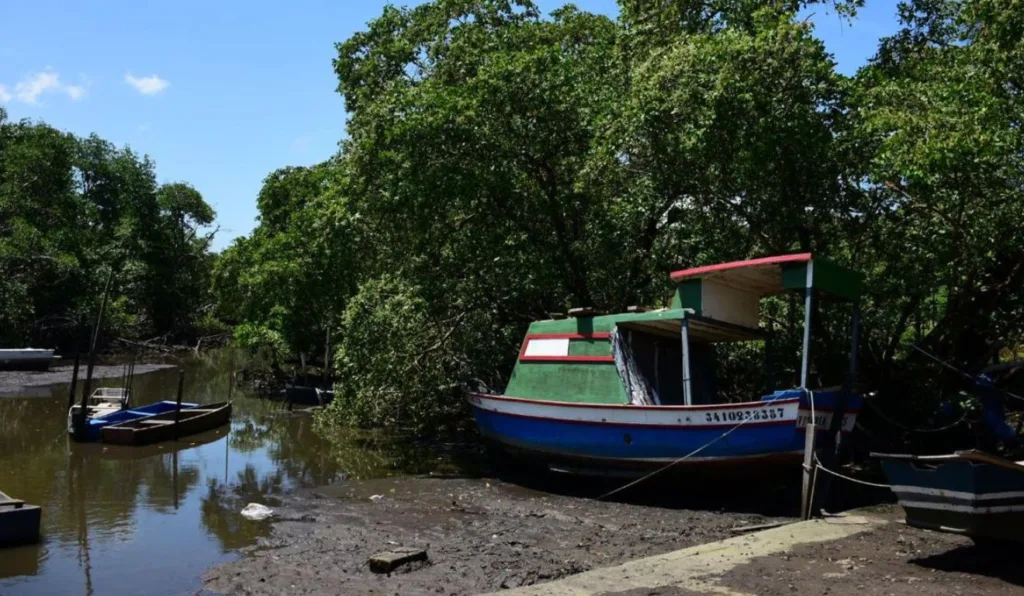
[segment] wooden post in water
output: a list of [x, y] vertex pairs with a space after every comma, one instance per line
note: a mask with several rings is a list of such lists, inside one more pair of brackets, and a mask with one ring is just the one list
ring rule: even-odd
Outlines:
[[75, 399], [77, 382], [79, 373], [80, 359], [80, 352], [76, 347], [73, 369], [73, 374], [69, 389], [68, 406], [69, 411], [73, 408]]
[[114, 272], [111, 266], [104, 288], [104, 291], [99, 312], [94, 327], [90, 347], [85, 384], [83, 388], [81, 400], [81, 409], [79, 418], [77, 431], [83, 434], [88, 416], [87, 402], [91, 388], [92, 377], [95, 364], [95, 356], [96, 348], [103, 318], [109, 295], [110, 287]]
[[180, 419], [180, 415], [183, 395], [184, 377], [185, 373], [183, 368], [180, 368], [178, 376], [178, 382], [174, 423], [174, 437], [176, 441], [178, 437], [178, 426]]
[[230, 358], [230, 370], [228, 382], [227, 401], [231, 401], [232, 392], [235, 379], [235, 357], [233, 351]]

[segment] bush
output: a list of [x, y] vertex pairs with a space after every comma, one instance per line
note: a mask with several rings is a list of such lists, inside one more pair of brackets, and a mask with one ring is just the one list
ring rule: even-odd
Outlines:
[[363, 284], [346, 309], [342, 327], [342, 338], [335, 360], [336, 376], [335, 399], [322, 415], [325, 422], [341, 423], [365, 427], [403, 427], [418, 429], [447, 424], [458, 418], [463, 407], [459, 379], [466, 376], [464, 360], [457, 346], [457, 326], [445, 328], [446, 318], [432, 314], [418, 287], [393, 276], [387, 275]]

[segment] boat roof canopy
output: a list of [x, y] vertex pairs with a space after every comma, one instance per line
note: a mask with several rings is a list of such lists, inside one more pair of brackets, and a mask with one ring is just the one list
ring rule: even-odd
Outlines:
[[692, 268], [673, 272], [670, 278], [682, 287], [687, 285], [691, 291], [701, 287], [701, 282], [709, 282], [716, 286], [722, 286], [760, 297], [779, 294], [789, 291], [810, 288], [837, 298], [852, 300], [859, 298], [863, 290], [863, 274], [838, 265], [809, 253], [800, 253], [767, 257]]

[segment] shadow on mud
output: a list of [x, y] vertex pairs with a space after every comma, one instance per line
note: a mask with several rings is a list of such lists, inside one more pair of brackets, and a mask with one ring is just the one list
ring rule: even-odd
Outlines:
[[1024, 568], [1020, 564], [1021, 549], [1019, 544], [1000, 542], [974, 544], [960, 547], [939, 554], [910, 561], [915, 565], [936, 571], [961, 573], [991, 577], [1019, 586], [1024, 586]]

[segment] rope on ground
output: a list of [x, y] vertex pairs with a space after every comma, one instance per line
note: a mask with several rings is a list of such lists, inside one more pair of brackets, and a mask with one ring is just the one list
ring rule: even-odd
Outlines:
[[832, 475], [837, 477], [854, 483], [877, 488], [889, 489], [892, 487], [887, 484], [874, 483], [850, 477], [834, 471], [827, 468], [822, 465], [816, 453], [814, 456], [817, 469], [819, 469]]
[[962, 424], [968, 418], [966, 410], [959, 419], [951, 424], [933, 429], [920, 429], [907, 426], [889, 417], [876, 406], [869, 401], [865, 400], [865, 403], [881, 418], [891, 424], [908, 432], [923, 433], [927, 433], [944, 432]]
[[[653, 471], [642, 477], [599, 496], [596, 500], [603, 500], [608, 497], [634, 486], [668, 469], [697, 454], [730, 434], [754, 418], [747, 417], [745, 418], [722, 434], [680, 458], [673, 461], [660, 468]], [[763, 404], [768, 405], [773, 403], [781, 397], [777, 397], [769, 401], [762, 402]]]

